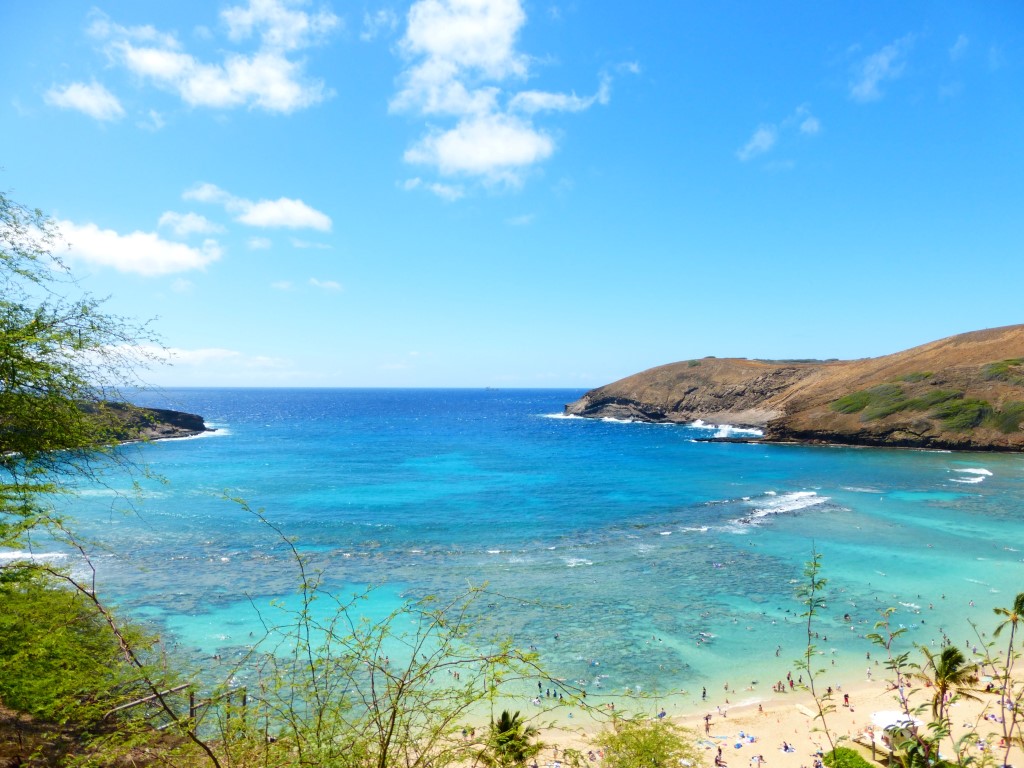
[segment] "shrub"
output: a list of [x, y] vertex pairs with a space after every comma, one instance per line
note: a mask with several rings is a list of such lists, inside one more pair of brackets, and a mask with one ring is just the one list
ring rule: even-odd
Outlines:
[[863, 410], [869, 404], [871, 397], [867, 391], [860, 391], [840, 398], [831, 404], [832, 410], [842, 413], [847, 414], [857, 413]]
[[930, 414], [931, 417], [941, 420], [945, 428], [956, 431], [964, 431], [973, 429], [992, 416], [994, 412], [992, 407], [987, 401], [974, 399], [964, 400], [949, 401], [941, 405]]
[[1024, 384], [1024, 376], [1017, 369], [1024, 364], [1024, 358], [1014, 358], [991, 363], [986, 366], [983, 370], [983, 375], [986, 380], [1000, 380], [1020, 384]]
[[990, 427], [1006, 434], [1008, 434], [1018, 431], [1022, 422], [1024, 422], [1024, 402], [1015, 401], [1005, 403], [1001, 409], [994, 412], [985, 419], [985, 426]]
[[909, 400], [906, 404], [906, 409], [911, 410], [926, 410], [951, 400], [962, 398], [964, 393], [955, 391], [945, 390], [934, 390], [921, 397]]
[[925, 371], [923, 372], [916, 372], [904, 375], [899, 380], [910, 383], [914, 383], [926, 380], [934, 375], [929, 371]]
[[640, 765], [649, 768], [674, 768], [684, 761], [691, 765], [702, 765], [702, 751], [696, 747], [697, 738], [692, 732], [662, 720], [619, 720], [614, 721], [611, 729], [605, 731], [597, 737], [596, 744], [605, 751], [604, 765], [608, 768], [633, 768]]
[[827, 753], [823, 758], [823, 762], [830, 768], [873, 768], [872, 764], [862, 756], [856, 750], [846, 747], [836, 747], [834, 751]]
[[880, 385], [868, 390], [871, 400], [862, 418], [866, 421], [882, 418], [905, 409], [908, 402], [904, 395], [902, 388], [898, 385], [889, 383]]

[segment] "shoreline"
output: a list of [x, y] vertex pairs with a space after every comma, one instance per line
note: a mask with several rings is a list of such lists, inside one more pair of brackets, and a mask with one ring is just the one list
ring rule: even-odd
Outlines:
[[[829, 752], [830, 746], [813, 698], [809, 691], [799, 689], [794, 692], [750, 699], [724, 706], [709, 702], [698, 711], [672, 713], [663, 707], [667, 721], [691, 730], [705, 757], [704, 764], [710, 767], [718, 754], [726, 767], [770, 765], [774, 768], [805, 768], [812, 765], [820, 752]], [[880, 745], [881, 729], [872, 724], [872, 713], [900, 709], [895, 688], [885, 679], [873, 679], [869, 681], [835, 681], [825, 721], [836, 745], [854, 748], [870, 761], [874, 736], [876, 761], [885, 764], [885, 749]], [[601, 756], [592, 745], [594, 737], [607, 726], [611, 718], [598, 718], [589, 713], [578, 712], [573, 716], [562, 715], [553, 719], [554, 725], [541, 728], [540, 739], [546, 746], [537, 760], [538, 766], [553, 766], [566, 749], [578, 749], [586, 757], [593, 750], [592, 765], [601, 766]], [[975, 758], [989, 757], [1001, 764], [1003, 752], [998, 746], [1001, 731], [998, 723], [985, 718], [985, 714], [1000, 715], [998, 693], [979, 693], [980, 701], [959, 700], [951, 706], [952, 735], [957, 740], [973, 728], [982, 739], [983, 749], [975, 742], [970, 742], [966, 751]], [[928, 701], [929, 689], [912, 689], [911, 701], [915, 706]], [[1009, 765], [1020, 765], [1024, 758], [1024, 750], [1016, 746], [1011, 749]], [[947, 737], [939, 748], [944, 756], [952, 749], [952, 743]], [[849, 697], [849, 706], [844, 705], [844, 695]], [[791, 750], [783, 751], [784, 743]]]

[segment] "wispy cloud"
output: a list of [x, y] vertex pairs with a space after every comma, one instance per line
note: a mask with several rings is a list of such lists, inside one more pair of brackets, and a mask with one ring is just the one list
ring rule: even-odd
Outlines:
[[949, 50], [949, 56], [952, 61], [957, 61], [963, 58], [966, 54], [970, 45], [970, 41], [967, 35], [961, 33]]
[[360, 39], [366, 42], [372, 41], [382, 35], [390, 34], [397, 29], [399, 21], [398, 17], [391, 9], [381, 9], [373, 13], [364, 12], [362, 30], [360, 34]]
[[423, 189], [444, 200], [451, 202], [461, 199], [465, 195], [465, 191], [461, 185], [453, 185], [436, 182], [424, 182], [420, 177], [413, 177], [398, 183], [398, 186], [405, 191], [412, 191], [418, 189]]
[[53, 86], [44, 95], [44, 101], [51, 106], [79, 111], [99, 121], [111, 121], [121, 119], [126, 114], [119, 100], [101, 84], [94, 81], [88, 84], [76, 82], [63, 86]]
[[193, 234], [215, 234], [223, 231], [223, 227], [198, 214], [192, 213], [181, 213], [169, 211], [162, 214], [158, 222], [158, 226], [168, 228], [179, 237], [186, 237]]
[[149, 276], [157, 276], [205, 268], [209, 264], [219, 259], [223, 253], [220, 245], [213, 239], [205, 240], [200, 247], [194, 247], [181, 243], [168, 241], [153, 233], [137, 231], [124, 235], [109, 229], [102, 229], [91, 223], [81, 225], [68, 221], [58, 221], [58, 228], [68, 244], [68, 258], [88, 264], [112, 268], [118, 271]]
[[272, 242], [269, 238], [263, 237], [252, 237], [248, 239], [246, 244], [248, 249], [253, 250], [266, 250], [272, 248]]
[[342, 286], [339, 282], [332, 280], [322, 280], [315, 278], [310, 278], [308, 282], [310, 286], [330, 291], [338, 291], [342, 290]]
[[914, 34], [908, 34], [859, 61], [855, 68], [853, 77], [849, 86], [849, 95], [852, 100], [864, 103], [881, 99], [883, 95], [880, 86], [883, 82], [898, 79], [904, 71], [907, 55], [913, 46], [915, 38]]
[[331, 250], [332, 246], [326, 243], [309, 241], [296, 238], [290, 238], [291, 246], [297, 249], [312, 250]]
[[276, 200], [265, 200], [253, 201], [233, 195], [211, 183], [201, 183], [184, 192], [183, 199], [221, 205], [234, 216], [235, 221], [251, 226], [263, 228], [273, 228], [312, 229], [328, 232], [332, 225], [331, 219], [325, 214], [308, 205], [301, 200], [282, 197]]
[[306, 60], [294, 55], [322, 42], [341, 25], [341, 20], [326, 8], [312, 14], [298, 9], [302, 0], [249, 0], [247, 5], [230, 6], [221, 12], [221, 20], [226, 27], [228, 40], [238, 45], [256, 39], [255, 51], [226, 51], [220, 61], [204, 62], [184, 50], [175, 35], [161, 32], [150, 26], [125, 27], [96, 12], [89, 30], [111, 61], [122, 66], [144, 81], [176, 94], [189, 106], [225, 109], [243, 106], [281, 113], [290, 113], [321, 102], [331, 94], [322, 80], [305, 76]]
[[[557, 146], [552, 134], [534, 124], [533, 117], [541, 112], [579, 112], [610, 100], [610, 78], [604, 77], [596, 94], [588, 96], [532, 90], [505, 93], [506, 84], [524, 82], [530, 75], [531, 58], [518, 49], [518, 37], [527, 17], [519, 0], [417, 0], [409, 10], [407, 30], [398, 47], [409, 64], [400, 77], [400, 88], [389, 104], [393, 112], [413, 113], [436, 119], [428, 133], [405, 151], [404, 158], [407, 163], [431, 168], [444, 177], [458, 176], [513, 186], [519, 186], [528, 170], [552, 156]], [[453, 199], [450, 186], [430, 190], [446, 199]], [[437, 125], [436, 120], [447, 118], [455, 122], [446, 126]]]
[[761, 125], [755, 130], [753, 134], [744, 146], [737, 150], [737, 156], [741, 161], [745, 162], [772, 149], [776, 142], [778, 133], [777, 128], [773, 125]]
[[768, 123], [760, 125], [753, 133], [746, 143], [736, 151], [736, 156], [742, 163], [764, 154], [774, 149], [783, 134], [791, 135], [795, 132], [802, 136], [809, 137], [816, 136], [822, 129], [820, 120], [812, 114], [808, 106], [804, 104], [797, 107], [793, 112], [778, 123]]

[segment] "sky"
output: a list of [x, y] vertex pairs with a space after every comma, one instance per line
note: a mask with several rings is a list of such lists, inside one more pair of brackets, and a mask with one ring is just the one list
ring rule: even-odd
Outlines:
[[857, 358], [886, 354], [960, 332], [1024, 322], [1024, 9], [1020, 2], [739, 2], [534, 0], [417, 0], [413, 2], [266, 0], [52, 0], [0, 3], [0, 188], [13, 200], [48, 213], [66, 240], [60, 249], [85, 292], [105, 298], [110, 313], [151, 322], [170, 362], [145, 371], [142, 378], [158, 386], [463, 387], [595, 387], [653, 366], [700, 357]]

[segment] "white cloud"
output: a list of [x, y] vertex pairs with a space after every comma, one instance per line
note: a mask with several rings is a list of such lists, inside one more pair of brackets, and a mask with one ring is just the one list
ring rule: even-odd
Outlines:
[[969, 47], [970, 42], [968, 36], [964, 34], [960, 34], [949, 50], [949, 56], [951, 60], [956, 61], [962, 58], [966, 53]]
[[331, 250], [332, 246], [328, 244], [324, 243], [309, 241], [296, 238], [290, 238], [291, 246], [297, 249], [316, 250]]
[[323, 42], [330, 33], [340, 26], [341, 20], [328, 10], [322, 9], [314, 14], [294, 10], [289, 6], [302, 5], [301, 0], [250, 0], [248, 6], [233, 6], [222, 11], [221, 16], [227, 25], [230, 39], [237, 41], [246, 39], [258, 32], [262, 45], [266, 48], [288, 51], [302, 49]]
[[801, 121], [799, 127], [800, 132], [807, 135], [815, 135], [819, 133], [821, 129], [820, 121], [815, 116], [808, 116]]
[[427, 189], [436, 196], [444, 200], [451, 202], [461, 199], [465, 194], [463, 187], [458, 185], [449, 185], [438, 182], [434, 182], [427, 185]]
[[865, 58], [856, 66], [854, 79], [850, 83], [850, 97], [855, 101], [866, 102], [879, 100], [883, 95], [879, 87], [882, 82], [899, 78], [902, 74], [906, 63], [906, 57], [914, 41], [914, 35], [906, 35]]
[[193, 200], [201, 202], [216, 203], [227, 205], [234, 197], [214, 184], [206, 183], [200, 183], [184, 192], [182, 196], [184, 200]]
[[248, 239], [247, 244], [248, 249], [253, 250], [266, 250], [272, 248], [272, 242], [269, 238], [263, 237], [253, 237]]
[[[534, 89], [506, 94], [504, 84], [524, 81], [529, 75], [530, 58], [517, 49], [517, 38], [527, 18], [519, 0], [417, 0], [409, 10], [407, 30], [398, 49], [411, 62], [400, 78], [400, 87], [388, 106], [392, 112], [412, 112], [425, 116], [454, 118], [454, 126], [433, 125], [428, 133], [405, 151], [405, 162], [431, 167], [444, 176], [460, 175], [479, 179], [487, 183], [503, 182], [512, 186], [519, 185], [528, 169], [552, 156], [556, 143], [549, 133], [533, 124], [533, 116], [545, 112], [579, 112], [610, 101], [610, 78], [605, 76], [597, 93], [589, 97]], [[463, 188], [444, 185], [428, 187], [435, 194], [448, 200], [463, 196]], [[420, 185], [421, 180], [408, 180], [405, 189]]]
[[796, 108], [794, 112], [781, 123], [787, 129], [795, 125], [800, 133], [807, 136], [814, 136], [821, 132], [821, 124], [819, 119], [811, 113], [808, 106], [805, 104]]
[[[821, 130], [821, 124], [818, 118], [812, 114], [808, 106], [804, 104], [797, 107], [792, 113], [776, 124], [769, 123], [760, 125], [744, 146], [737, 150], [736, 155], [740, 161], [745, 162], [773, 150], [779, 140], [781, 135], [796, 132], [805, 137], [816, 136]], [[788, 163], [788, 167], [792, 167], [792, 161], [776, 162], [772, 167], [777, 169]]]
[[436, 166], [442, 175], [466, 174], [482, 176], [490, 180], [502, 180], [517, 184], [522, 169], [549, 157], [554, 152], [554, 139], [535, 129], [530, 123], [510, 116], [496, 114], [460, 121], [454, 129], [429, 135], [405, 152], [406, 162]]
[[512, 75], [525, 76], [527, 72], [527, 58], [515, 50], [516, 37], [526, 18], [518, 0], [419, 0], [409, 9], [407, 33], [400, 46], [408, 56], [425, 56], [427, 64], [434, 62], [448, 62], [459, 70], [476, 69], [486, 77], [499, 80]]
[[285, 281], [278, 281], [271, 283], [271, 287], [276, 290], [285, 291], [289, 291], [293, 290], [293, 285], [291, 281]]
[[321, 231], [330, 231], [332, 224], [330, 217], [306, 204], [301, 200], [282, 197], [276, 200], [267, 200], [253, 201], [235, 196], [211, 183], [201, 183], [183, 193], [183, 199], [223, 205], [228, 212], [234, 215], [236, 221], [255, 227], [270, 228], [314, 229]]
[[289, 58], [289, 54], [321, 42], [341, 21], [326, 9], [312, 15], [292, 8], [302, 0], [250, 0], [248, 5], [231, 7], [221, 12], [231, 40], [237, 43], [258, 35], [259, 48], [249, 52], [226, 51], [220, 62], [202, 62], [182, 49], [174, 35], [160, 33], [151, 27], [122, 27], [101, 16], [91, 24], [90, 32], [103, 42], [108, 57], [141, 78], [176, 94], [189, 105], [222, 109], [243, 106], [281, 113], [289, 113], [322, 102], [330, 93], [323, 81], [305, 77], [305, 60]]
[[610, 100], [610, 78], [604, 77], [597, 93], [588, 97], [580, 97], [574, 94], [563, 94], [539, 91], [525, 91], [517, 93], [509, 102], [509, 110], [532, 114], [543, 111], [577, 112], [587, 110], [596, 103], [607, 105]]
[[280, 227], [298, 229], [309, 228], [321, 231], [331, 231], [331, 221], [329, 217], [297, 199], [281, 198], [274, 201], [264, 200], [248, 203], [236, 220], [247, 225], [264, 228]]
[[173, 281], [171, 285], [171, 290], [176, 293], [190, 293], [194, 287], [194, 285], [190, 280], [180, 278]]
[[185, 214], [169, 211], [162, 214], [158, 222], [159, 226], [171, 229], [173, 233], [179, 237], [186, 237], [192, 234], [212, 234], [224, 231], [222, 227], [198, 214], [189, 212]]
[[372, 14], [368, 12], [364, 12], [363, 23], [363, 28], [360, 34], [360, 39], [367, 42], [371, 41], [383, 34], [387, 34], [393, 32], [398, 26], [398, 17], [391, 9], [381, 9]]
[[94, 81], [88, 84], [75, 82], [62, 87], [53, 86], [44, 95], [44, 101], [52, 106], [79, 111], [97, 120], [110, 121], [122, 118], [125, 112], [118, 99], [101, 84]]
[[337, 291], [342, 290], [342, 285], [336, 281], [330, 280], [320, 280], [316, 278], [310, 278], [308, 282], [312, 286], [326, 290]]
[[438, 182], [425, 183], [420, 177], [414, 177], [398, 183], [398, 186], [405, 191], [410, 191], [422, 188], [447, 201], [454, 201], [460, 199], [465, 196], [465, 191], [461, 185], [451, 185]]
[[122, 235], [113, 230], [101, 229], [94, 224], [77, 225], [69, 221], [58, 221], [58, 227], [63, 237], [68, 243], [68, 258], [99, 266], [110, 267], [118, 271], [150, 276], [162, 275], [204, 268], [221, 257], [222, 249], [215, 240], [207, 240], [198, 248], [161, 239], [157, 234], [138, 231]]
[[741, 161], [745, 162], [770, 150], [775, 144], [777, 140], [777, 130], [775, 126], [771, 125], [761, 125], [754, 133], [745, 145], [736, 152], [737, 156]]

